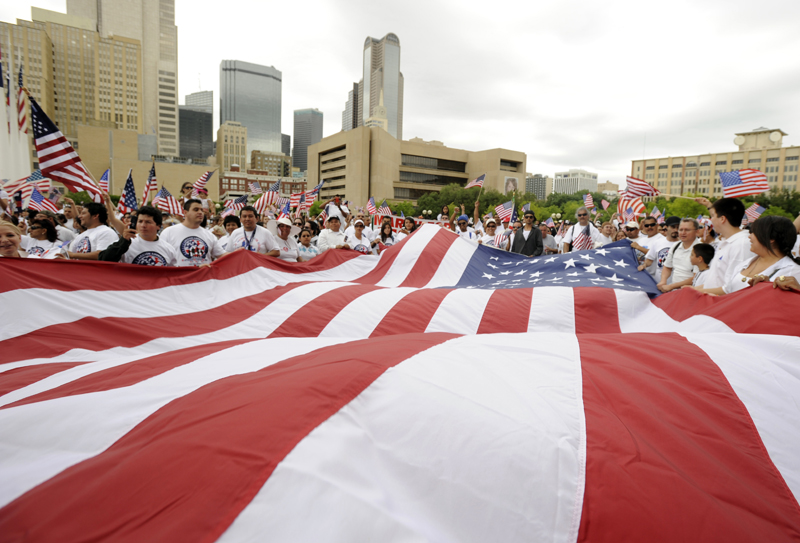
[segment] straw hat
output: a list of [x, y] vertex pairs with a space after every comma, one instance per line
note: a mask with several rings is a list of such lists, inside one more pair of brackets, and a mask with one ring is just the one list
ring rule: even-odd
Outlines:
[[279, 237], [278, 224], [286, 225], [291, 227], [289, 236], [296, 236], [301, 230], [301, 228], [295, 225], [293, 225], [291, 220], [285, 217], [277, 220], [273, 219], [268, 222], [266, 227], [274, 236]]

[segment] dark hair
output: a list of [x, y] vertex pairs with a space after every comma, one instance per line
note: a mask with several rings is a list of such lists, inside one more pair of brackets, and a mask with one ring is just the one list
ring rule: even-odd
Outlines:
[[162, 219], [161, 211], [149, 205], [145, 205], [139, 209], [137, 214], [137, 218], [143, 216], [147, 216], [151, 217], [157, 226], [161, 227], [163, 218]]
[[260, 215], [254, 207], [250, 205], [245, 205], [240, 211], [239, 216], [241, 217], [242, 213], [246, 211], [251, 211], [257, 219], [260, 218]]
[[406, 217], [404, 223], [404, 227], [405, 225], [405, 221], [410, 221], [412, 222], [412, 226], [409, 232], [409, 233], [413, 233], [416, 230], [417, 226], [416, 221], [411, 217]]
[[31, 222], [31, 226], [38, 225], [42, 227], [46, 230], [46, 238], [49, 242], [54, 243], [57, 239], [58, 234], [56, 229], [50, 220], [35, 220]]
[[751, 224], [750, 231], [756, 238], [767, 250], [770, 254], [776, 254], [772, 246], [772, 241], [774, 241], [778, 252], [792, 259], [795, 263], [800, 264], [800, 259], [793, 257], [792, 252], [793, 247], [797, 239], [797, 231], [794, 225], [790, 219], [779, 216], [768, 216], [761, 217]]
[[318, 235], [319, 235], [320, 229], [320, 228], [319, 224], [315, 221], [310, 221], [305, 228], [306, 229], [311, 231], [312, 237], [312, 238]]
[[693, 253], [704, 261], [706, 265], [709, 265], [715, 254], [715, 250], [712, 245], [703, 243], [699, 243], [694, 245], [692, 249]]
[[383, 223], [381, 227], [380, 233], [381, 237], [381, 241], [384, 241], [388, 238], [385, 234], [385, 230], [387, 226], [389, 227], [390, 231], [389, 236], [393, 237], [393, 230], [391, 224], [392, 223]]
[[298, 241], [304, 232], [309, 234], [310, 238], [313, 238], [314, 236], [310, 229], [308, 228], [302, 228], [298, 235]]
[[95, 202], [91, 202], [83, 206], [88, 211], [91, 216], [97, 215], [99, 220], [103, 224], [107, 224], [108, 216], [107, 210], [105, 205]]
[[223, 220], [223, 227], [228, 224], [230, 223], [234, 223], [238, 226], [236, 228], [241, 227], [241, 223], [240, 218], [234, 215], [227, 215]]
[[713, 203], [710, 209], [714, 209], [717, 216], [720, 217], [725, 217], [731, 225], [737, 228], [740, 227], [745, 210], [744, 204], [738, 198], [723, 198]]
[[202, 203], [199, 199], [195, 199], [192, 198], [188, 199], [184, 202], [183, 207], [184, 211], [188, 211], [193, 203], [196, 203], [202, 206]]

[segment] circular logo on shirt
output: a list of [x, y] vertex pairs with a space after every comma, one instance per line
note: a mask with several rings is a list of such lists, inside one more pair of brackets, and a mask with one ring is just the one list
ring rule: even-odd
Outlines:
[[156, 252], [152, 251], [146, 251], [148, 252], [143, 252], [138, 255], [132, 260], [132, 264], [144, 265], [153, 266], [167, 266], [167, 259], [162, 255]]
[[363, 254], [370, 254], [370, 251], [368, 247], [362, 244], [361, 244], [354, 246], [353, 250], [357, 251]]
[[88, 237], [83, 237], [85, 238], [80, 239], [76, 245], [76, 250], [73, 252], [80, 253], [87, 253], [91, 252], [91, 243]]
[[669, 246], [658, 251], [657, 256], [657, 268], [663, 268], [665, 262], [668, 256], [669, 252], [671, 248]]
[[26, 250], [29, 255], [40, 256], [46, 252], [47, 251], [43, 248], [39, 246], [34, 246], [36, 247], [31, 247]]
[[205, 259], [209, 251], [208, 245], [200, 238], [195, 236], [190, 236], [183, 240], [180, 246], [180, 252], [185, 258], [202, 260]]

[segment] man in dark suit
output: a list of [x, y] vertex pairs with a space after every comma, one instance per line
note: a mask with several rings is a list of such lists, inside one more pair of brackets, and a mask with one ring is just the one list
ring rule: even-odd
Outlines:
[[543, 252], [543, 242], [541, 232], [534, 224], [535, 216], [532, 211], [526, 211], [523, 218], [523, 227], [517, 230], [514, 234], [514, 238], [511, 251], [528, 256], [540, 256]]

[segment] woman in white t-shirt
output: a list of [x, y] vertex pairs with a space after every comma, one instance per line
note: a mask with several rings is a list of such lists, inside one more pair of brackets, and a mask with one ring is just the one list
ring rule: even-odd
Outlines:
[[55, 246], [61, 243], [58, 241], [56, 228], [48, 220], [34, 220], [31, 224], [28, 232], [29, 236], [22, 236], [23, 247], [29, 256], [35, 256], [40, 257]]
[[[358, 218], [354, 223], [355, 233], [351, 236], [345, 238], [345, 242], [352, 249], [362, 253], [363, 254], [372, 254], [372, 246], [373, 244], [364, 232], [365, 225], [363, 221]], [[377, 244], [377, 237], [375, 241]]]
[[396, 243], [396, 241], [391, 224], [385, 222], [381, 227], [380, 235], [376, 239], [378, 245], [379, 251], [382, 251]]
[[295, 237], [300, 231], [300, 227], [293, 225], [291, 220], [285, 217], [275, 220], [270, 220], [267, 225], [267, 228], [273, 235], [275, 243], [280, 252], [279, 257], [283, 260], [290, 262], [302, 262]]

